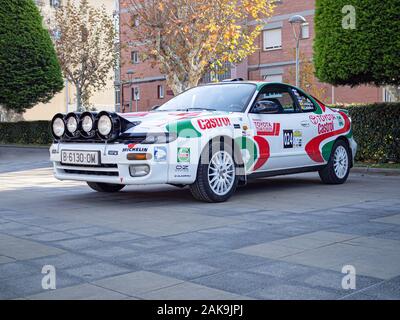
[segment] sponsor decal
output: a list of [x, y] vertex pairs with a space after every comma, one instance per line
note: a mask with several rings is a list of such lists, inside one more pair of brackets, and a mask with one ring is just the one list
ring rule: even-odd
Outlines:
[[285, 149], [292, 148], [293, 148], [293, 130], [283, 130], [283, 144]]
[[148, 150], [148, 148], [146, 147], [136, 147], [136, 144], [131, 143], [127, 145], [127, 147], [122, 149], [122, 152], [147, 152]]
[[234, 128], [236, 129], [240, 129], [241, 128], [240, 124], [234, 124]]
[[189, 177], [192, 175], [188, 174], [189, 172], [189, 165], [177, 165], [175, 168], [176, 175], [175, 173], [174, 177], [177, 178]]
[[201, 119], [197, 120], [199, 126], [201, 130], [214, 129], [212, 128], [222, 127], [226, 127], [231, 125], [230, 119], [226, 117], [216, 117], [218, 118], [205, 119]]
[[301, 148], [303, 145], [303, 134], [301, 130], [297, 130], [293, 131], [293, 147], [296, 148]]
[[332, 132], [335, 130], [334, 125], [334, 120], [336, 119], [335, 115], [331, 114], [324, 114], [322, 115], [310, 115], [309, 117], [312, 124], [316, 125], [318, 130], [318, 134], [324, 134]]
[[108, 155], [115, 156], [119, 155], [118, 154], [118, 151], [113, 150], [109, 150], [108, 153]]
[[166, 161], [167, 159], [167, 151], [166, 147], [155, 147], [154, 150], [154, 160], [157, 161]]
[[255, 126], [256, 130], [258, 136], [278, 136], [280, 131], [280, 123], [273, 123], [260, 120], [254, 120], [253, 122]]
[[344, 124], [343, 128], [337, 130], [332, 132], [323, 134], [318, 136], [314, 138], [309, 142], [307, 144], [305, 148], [306, 151], [310, 158], [314, 161], [318, 163], [322, 163], [328, 159], [324, 159], [323, 153], [321, 151], [320, 147], [323, 141], [338, 135], [345, 134], [351, 131], [351, 124], [349, 119], [345, 113], [341, 112], [339, 112], [341, 116], [342, 116], [344, 120]]
[[176, 165], [175, 170], [177, 172], [188, 172], [189, 170], [189, 165]]
[[177, 162], [180, 163], [190, 162], [190, 148], [184, 147], [177, 149]]

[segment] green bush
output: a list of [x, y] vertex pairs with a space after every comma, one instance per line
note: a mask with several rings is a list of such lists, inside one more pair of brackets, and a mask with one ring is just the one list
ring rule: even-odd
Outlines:
[[47, 145], [51, 144], [53, 139], [51, 134], [50, 125], [50, 121], [23, 121], [19, 122], [0, 122], [0, 144], [21, 144], [25, 145], [34, 144], [40, 144]]
[[[383, 1], [379, 0], [316, 0], [314, 55], [314, 60], [317, 76], [320, 81], [330, 83], [334, 85], [348, 85], [355, 86], [360, 84], [371, 83], [377, 85], [400, 85], [400, 75], [398, 71], [400, 67], [400, 48], [399, 33], [400, 27], [399, 16], [400, 0]], [[352, 12], [349, 8], [354, 8], [354, 28], [348, 28]], [[342, 24], [343, 19], [345, 23], [345, 29]]]
[[64, 84], [60, 66], [49, 32], [44, 28], [39, 10], [33, 0], [0, 0], [0, 105], [7, 110], [12, 110], [20, 114], [39, 103], [47, 103], [58, 92], [62, 90]]
[[358, 151], [356, 157], [356, 161], [370, 161], [384, 163], [391, 161], [400, 163], [400, 103], [378, 103], [376, 104], [364, 105], [332, 106], [338, 108], [344, 108], [348, 110], [351, 117], [354, 137], [358, 144]]

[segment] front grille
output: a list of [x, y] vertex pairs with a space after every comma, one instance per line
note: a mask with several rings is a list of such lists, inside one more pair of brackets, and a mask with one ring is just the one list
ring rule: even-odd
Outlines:
[[118, 172], [114, 172], [98, 171], [91, 171], [81, 170], [67, 169], [63, 169], [65, 173], [70, 174], [76, 174], [87, 175], [106, 176], [117, 176], [119, 175]]
[[108, 176], [119, 176], [118, 168], [118, 164], [102, 164], [98, 166], [85, 166], [73, 164], [63, 164], [59, 162], [57, 164], [57, 169], [62, 170], [64, 174], [85, 175]]

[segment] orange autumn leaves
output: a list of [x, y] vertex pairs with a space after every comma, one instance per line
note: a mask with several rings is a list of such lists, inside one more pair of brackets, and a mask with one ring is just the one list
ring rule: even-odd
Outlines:
[[[216, 68], [226, 62], [238, 63], [256, 50], [255, 39], [260, 35], [262, 19], [270, 16], [274, 8], [273, 0], [168, 0], [159, 1], [149, 0], [128, 0], [127, 4], [131, 13], [139, 17], [140, 23], [129, 28], [132, 37], [139, 44], [138, 48], [144, 57], [155, 61], [167, 78], [168, 84], [176, 94], [188, 88], [196, 85], [205, 73], [211, 69]], [[251, 26], [247, 25], [249, 21], [254, 21]]]

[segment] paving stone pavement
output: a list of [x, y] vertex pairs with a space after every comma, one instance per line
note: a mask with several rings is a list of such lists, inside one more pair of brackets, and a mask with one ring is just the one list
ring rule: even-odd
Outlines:
[[[54, 180], [47, 158], [47, 150], [0, 148], [0, 299], [290, 299], [400, 299], [400, 177], [352, 173], [347, 184], [339, 186], [321, 185], [317, 174], [307, 174], [258, 180], [239, 190], [230, 201], [220, 204], [206, 204], [194, 201], [188, 190], [165, 186], [138, 186], [128, 187], [118, 194], [102, 194], [91, 191], [84, 183]], [[44, 290], [41, 285], [43, 277], [42, 267], [50, 264], [56, 268], [56, 290]], [[356, 290], [342, 289], [342, 268], [346, 265], [353, 265], [356, 271]]]

